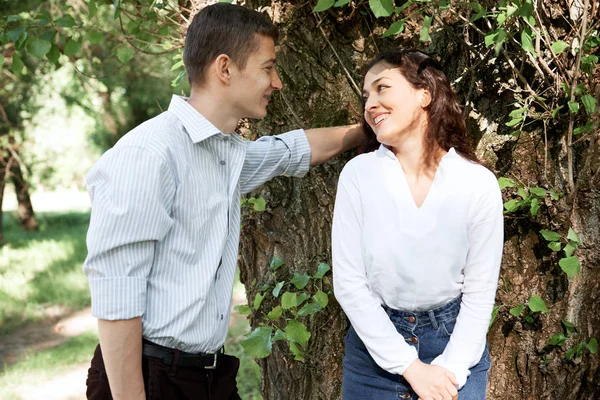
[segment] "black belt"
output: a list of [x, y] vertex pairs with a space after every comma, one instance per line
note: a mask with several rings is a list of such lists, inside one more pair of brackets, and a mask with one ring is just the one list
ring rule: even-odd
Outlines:
[[172, 365], [175, 359], [176, 365], [180, 367], [201, 367], [207, 369], [216, 369], [218, 360], [222, 354], [223, 348], [216, 352], [210, 352], [194, 354], [171, 349], [156, 345], [145, 343], [143, 343], [143, 349], [142, 354], [145, 356], [162, 359], [163, 363], [167, 365]]

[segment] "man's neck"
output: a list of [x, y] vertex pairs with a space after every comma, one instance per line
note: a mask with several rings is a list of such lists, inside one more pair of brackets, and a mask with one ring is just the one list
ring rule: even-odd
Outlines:
[[238, 125], [239, 119], [231, 114], [231, 108], [224, 99], [216, 95], [206, 88], [192, 88], [188, 103], [224, 134], [229, 134], [233, 132]]

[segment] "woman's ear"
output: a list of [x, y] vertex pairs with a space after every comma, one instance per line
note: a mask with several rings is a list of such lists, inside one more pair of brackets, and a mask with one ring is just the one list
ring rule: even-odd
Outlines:
[[431, 102], [431, 94], [428, 89], [423, 89], [421, 100], [421, 107], [424, 108], [428, 107]]

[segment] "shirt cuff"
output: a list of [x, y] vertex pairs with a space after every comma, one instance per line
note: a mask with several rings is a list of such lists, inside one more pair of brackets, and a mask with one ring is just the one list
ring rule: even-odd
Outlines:
[[434, 359], [431, 363], [431, 365], [437, 365], [442, 367], [446, 369], [455, 374], [456, 380], [458, 382], [457, 389], [460, 390], [465, 384], [469, 375], [470, 375], [470, 370], [466, 368], [457, 365], [444, 362], [443, 358], [443, 354]]
[[277, 136], [277, 138], [283, 141], [290, 150], [290, 161], [287, 168], [285, 170], [282, 175], [297, 177], [303, 177], [309, 170], [311, 158], [311, 149], [305, 132], [302, 128], [297, 130], [291, 131]]
[[146, 294], [147, 282], [146, 278], [134, 277], [112, 277], [110, 278], [89, 278], [89, 284], [92, 302], [92, 315], [98, 319], [109, 320], [124, 320], [142, 316], [145, 311], [146, 305]]

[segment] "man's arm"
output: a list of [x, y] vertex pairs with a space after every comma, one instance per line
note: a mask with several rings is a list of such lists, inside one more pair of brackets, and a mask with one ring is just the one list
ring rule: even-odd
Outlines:
[[363, 134], [360, 124], [326, 128], [320, 128], [310, 129], [305, 131], [311, 148], [311, 159], [310, 164], [314, 165], [322, 163], [343, 152], [359, 145], [363, 140]]
[[141, 362], [142, 356], [142, 335], [141, 316], [132, 319], [111, 321], [98, 319], [98, 327], [100, 344], [104, 363], [113, 399], [146, 400]]

